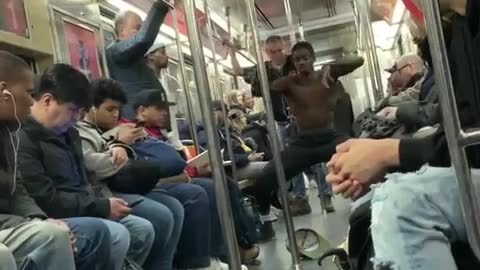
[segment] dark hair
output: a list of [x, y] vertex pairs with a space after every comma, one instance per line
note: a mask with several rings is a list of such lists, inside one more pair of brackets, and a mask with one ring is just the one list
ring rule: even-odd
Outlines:
[[34, 99], [39, 100], [43, 94], [50, 93], [59, 103], [72, 103], [81, 108], [87, 108], [91, 106], [91, 89], [90, 84], [86, 76], [71, 66], [66, 64], [54, 64], [46, 69], [37, 82], [34, 93]]
[[105, 102], [106, 99], [111, 99], [118, 102], [122, 103], [122, 105], [127, 104], [128, 100], [127, 96], [124, 92], [122, 85], [116, 81], [111, 79], [100, 79], [92, 82], [91, 86], [93, 95], [93, 105], [98, 108], [101, 104]]
[[135, 98], [133, 102], [133, 108], [136, 112], [137, 111], [139, 107], [144, 106], [142, 107], [159, 106], [165, 106], [176, 105], [173, 103], [171, 103], [167, 101], [165, 96], [163, 92], [157, 89], [145, 89], [138, 93]]
[[25, 71], [31, 71], [30, 67], [24, 60], [17, 56], [13, 54], [6, 51], [0, 51], [0, 81], [10, 82], [19, 81], [24, 79], [26, 74]]
[[271, 43], [282, 42], [282, 38], [280, 36], [276, 35], [271, 35], [273, 36], [269, 36], [266, 40], [265, 43], [267, 44]]
[[282, 72], [283, 76], [287, 76], [290, 72], [295, 71], [297, 71], [296, 70], [293, 59], [292, 55], [288, 55], [285, 64], [282, 69]]
[[301, 42], [297, 42], [293, 47], [291, 51], [292, 53], [292, 54], [296, 51], [301, 49], [305, 49], [309, 51], [309, 53], [313, 56], [315, 56], [315, 53], [312, 44], [308, 42], [304, 41], [299, 41]]

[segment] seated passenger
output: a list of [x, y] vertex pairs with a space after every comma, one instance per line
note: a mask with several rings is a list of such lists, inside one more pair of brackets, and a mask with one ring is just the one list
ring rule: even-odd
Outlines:
[[420, 89], [425, 73], [424, 61], [418, 56], [414, 54], [405, 54], [397, 59], [392, 67], [385, 70], [391, 74], [388, 80], [388, 95], [378, 103], [376, 110], [379, 111], [388, 106], [397, 106], [405, 102], [418, 101]]
[[[148, 192], [145, 196], [154, 200], [166, 195], [171, 196], [179, 200], [184, 208], [184, 219], [175, 259], [175, 267], [179, 269], [196, 269], [200, 268], [217, 269], [228, 269], [228, 266], [215, 259], [224, 256], [223, 241], [215, 201], [212, 206], [204, 186], [213, 190], [213, 183], [207, 179], [191, 179], [185, 175], [174, 182], [165, 182], [159, 177], [154, 178], [158, 183], [152, 191]], [[120, 85], [114, 81], [106, 79], [93, 82], [94, 107], [85, 114], [85, 118], [78, 126], [83, 143], [85, 154], [91, 150], [104, 157], [101, 159], [108, 163], [111, 159], [107, 142], [101, 135], [113, 133], [117, 126], [121, 108], [127, 101]], [[164, 148], [158, 149], [164, 153], [153, 154], [148, 161], [155, 166], [160, 166], [155, 162], [158, 156], [168, 164], [168, 159], [180, 159], [184, 164], [180, 173], [186, 165], [170, 145], [171, 150]], [[134, 127], [129, 128], [129, 124], [125, 124], [118, 129], [117, 143], [125, 143], [124, 148], [135, 144], [135, 140], [128, 139], [125, 133], [136, 132]], [[117, 175], [113, 174], [108, 175], [109, 179], [104, 177], [108, 184], [113, 182], [123, 173], [121, 168]], [[138, 182], [136, 176], [144, 173], [134, 171], [121, 178], [128, 177], [133, 178], [133, 181]], [[150, 95], [146, 100], [150, 102], [158, 103], [157, 97], [161, 96]], [[131, 160], [127, 158], [127, 168], [130, 164], [134, 167], [138, 160]], [[98, 162], [95, 171], [101, 171], [103, 166]], [[145, 121], [146, 127], [150, 127], [151, 121]], [[139, 143], [156, 143], [148, 140]], [[113, 172], [114, 164], [109, 165]], [[132, 195], [119, 195], [123, 197]], [[154, 94], [159, 92], [153, 90]]]
[[[292, 49], [293, 60], [296, 68], [296, 74], [291, 74], [274, 82], [271, 90], [285, 95], [291, 112], [295, 118], [298, 129], [298, 135], [281, 153], [286, 179], [291, 179], [311, 166], [327, 160], [334, 154], [337, 143], [345, 140], [334, 131], [334, 111], [338, 96], [338, 78], [355, 70], [363, 64], [363, 59], [357, 56], [349, 57], [327, 64], [321, 71], [315, 72], [313, 66], [315, 55], [312, 45], [307, 42], [299, 42]], [[255, 184], [255, 193], [260, 194], [275, 194], [277, 187], [276, 174], [272, 160], [265, 168]], [[268, 215], [270, 208], [270, 200], [259, 201], [259, 210], [262, 215]]]
[[115, 260], [115, 269], [120, 270], [129, 247], [129, 257], [139, 264], [143, 264], [150, 250], [154, 236], [152, 225], [149, 221], [129, 214], [131, 210], [126, 201], [117, 197], [108, 198], [96, 196], [90, 184], [83, 160], [80, 137], [73, 126], [79, 119], [83, 109], [90, 107], [90, 86], [86, 77], [79, 71], [70, 66], [63, 64], [57, 64], [48, 68], [41, 76], [33, 94], [34, 100], [31, 117], [26, 120], [20, 133], [20, 142], [18, 157], [18, 168], [25, 180], [25, 186], [40, 207], [50, 216], [56, 218], [83, 217], [99, 217], [110, 231], [113, 245], [112, 250], [112, 255]]
[[22, 179], [17, 170], [17, 148], [19, 143], [17, 133], [20, 128], [20, 122], [26, 119], [29, 114], [32, 103], [31, 95], [33, 90], [33, 75], [28, 64], [21, 59], [7, 52], [0, 51], [0, 218], [0, 270], [30, 269], [33, 263], [36, 269], [97, 270], [106, 269], [115, 270], [113, 261], [125, 259], [121, 254], [111, 257], [111, 241], [108, 229], [101, 220], [93, 218], [68, 218], [63, 220], [49, 219], [46, 213], [41, 210], [27, 192]]
[[[339, 146], [329, 165], [330, 171], [328, 179], [334, 186], [334, 191], [342, 194], [346, 197], [357, 198], [374, 183], [379, 181], [388, 170], [398, 168], [404, 171], [418, 171], [414, 173], [389, 175], [386, 182], [374, 189], [374, 196], [372, 202], [372, 235], [376, 256], [374, 260], [376, 266], [383, 269], [430, 269], [449, 270], [458, 269], [451, 252], [451, 242], [467, 242], [467, 236], [461, 208], [461, 200], [455, 174], [452, 168], [443, 131], [439, 131], [432, 135], [421, 139], [351, 140]], [[479, 54], [476, 49], [480, 44], [478, 15], [480, 11], [480, 2], [471, 0], [463, 1], [448, 0], [440, 2], [440, 9], [454, 11], [452, 37], [448, 51], [456, 99], [463, 128], [475, 127], [480, 117], [479, 108], [480, 101], [476, 95], [480, 90], [475, 81], [480, 75], [479, 70], [471, 67], [478, 65]], [[478, 180], [480, 163], [479, 147], [475, 146], [467, 150], [469, 160], [472, 167], [471, 173], [474, 180]]]

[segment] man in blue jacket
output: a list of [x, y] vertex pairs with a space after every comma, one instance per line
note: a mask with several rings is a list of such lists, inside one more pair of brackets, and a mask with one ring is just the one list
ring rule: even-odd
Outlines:
[[[121, 83], [125, 90], [127, 95], [128, 101], [131, 102], [138, 92], [144, 89], [161, 89], [165, 102], [167, 99], [165, 91], [155, 74], [147, 65], [144, 57], [147, 52], [154, 43], [164, 19], [169, 11], [169, 6], [161, 0], [157, 0], [153, 4], [151, 9], [143, 23], [139, 15], [131, 11], [120, 14], [115, 21], [115, 27], [118, 40], [107, 48], [106, 54], [109, 70], [111, 77]], [[122, 116], [131, 119], [135, 117], [132, 106], [123, 106]]]

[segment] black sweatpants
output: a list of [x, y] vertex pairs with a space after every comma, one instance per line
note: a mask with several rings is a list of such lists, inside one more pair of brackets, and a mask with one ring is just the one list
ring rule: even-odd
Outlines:
[[[314, 165], [323, 162], [328, 162], [335, 152], [337, 144], [347, 141], [348, 137], [337, 133], [332, 129], [317, 130], [299, 131], [297, 135], [293, 138], [281, 153], [281, 158], [285, 174], [287, 181]], [[265, 215], [269, 213], [271, 203], [271, 199], [275, 196], [278, 189], [278, 184], [273, 159], [266, 166], [259, 177], [256, 180], [253, 190], [258, 201], [260, 214]]]

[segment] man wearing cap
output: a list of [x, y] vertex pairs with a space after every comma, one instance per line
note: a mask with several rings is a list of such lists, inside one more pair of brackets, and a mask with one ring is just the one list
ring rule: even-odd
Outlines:
[[[144, 57], [148, 50], [154, 43], [159, 31], [160, 27], [169, 11], [169, 6], [161, 0], [157, 0], [153, 4], [151, 9], [143, 23], [139, 15], [131, 11], [124, 12], [117, 17], [115, 21], [115, 28], [118, 40], [107, 48], [106, 54], [108, 66], [111, 77], [121, 83], [126, 93], [130, 105], [136, 94], [144, 89], [157, 89], [161, 91], [163, 100], [167, 100], [164, 88], [158, 80], [156, 76], [146, 64]], [[131, 119], [135, 116], [132, 106], [123, 106], [122, 116]]]
[[[393, 106], [397, 106], [402, 103], [418, 100], [421, 85], [423, 81], [422, 79], [426, 70], [423, 59], [415, 54], [407, 54], [398, 58], [393, 66], [385, 70], [391, 74], [388, 80], [388, 96], [379, 102], [377, 106], [377, 110], [380, 110], [386, 107]], [[379, 115], [389, 117], [388, 112]]]
[[[171, 102], [170, 119], [169, 119], [172, 131], [167, 133], [167, 129], [162, 132], [168, 137], [170, 143], [177, 151], [181, 151], [185, 148], [181, 142], [179, 137], [177, 123], [174, 112], [177, 112], [178, 110], [175, 103], [176, 99], [175, 93], [177, 89], [169, 89], [169, 84], [167, 83], [166, 76], [162, 76], [161, 71], [168, 68], [169, 58], [166, 51], [167, 43], [163, 42], [156, 42], [147, 52], [145, 56], [145, 60], [148, 66], [153, 72], [157, 78], [161, 78], [163, 79], [161, 83], [164, 87], [169, 102]], [[175, 79], [175, 82], [178, 86], [178, 83]]]

